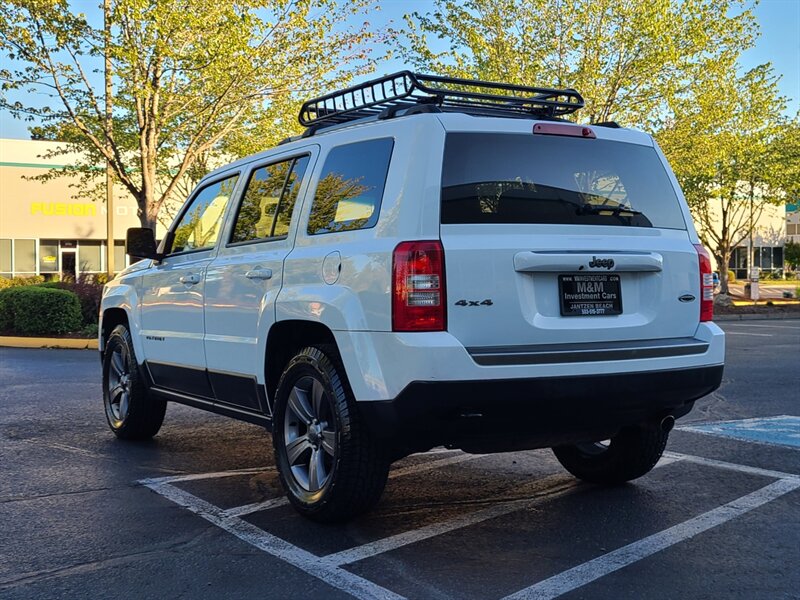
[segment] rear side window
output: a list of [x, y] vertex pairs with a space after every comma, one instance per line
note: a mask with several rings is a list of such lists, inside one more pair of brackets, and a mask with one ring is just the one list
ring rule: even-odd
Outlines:
[[447, 136], [443, 171], [441, 220], [443, 224], [468, 223], [563, 224], [584, 224], [685, 229], [685, 224], [676, 193], [654, 148], [640, 145], [604, 140], [542, 135], [452, 133]]
[[256, 241], [286, 236], [300, 185], [309, 160], [309, 156], [303, 156], [257, 168], [250, 175], [238, 212], [231, 237], [231, 243], [239, 243]]
[[377, 223], [394, 141], [390, 137], [349, 144], [333, 148], [325, 160], [309, 217], [308, 233], [312, 235], [370, 228]]

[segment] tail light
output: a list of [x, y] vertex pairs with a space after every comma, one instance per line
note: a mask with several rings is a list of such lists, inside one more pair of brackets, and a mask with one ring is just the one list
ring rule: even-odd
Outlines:
[[444, 270], [444, 253], [440, 241], [414, 241], [401, 243], [394, 249], [393, 260], [393, 284], [392, 317], [394, 331], [444, 331], [446, 322], [446, 300]]
[[710, 256], [702, 244], [694, 244], [698, 254], [700, 275], [700, 322], [713, 321], [713, 277]]

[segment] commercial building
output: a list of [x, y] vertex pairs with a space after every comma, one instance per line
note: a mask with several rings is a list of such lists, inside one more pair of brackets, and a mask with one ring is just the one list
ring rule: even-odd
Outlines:
[[[63, 168], [74, 163], [77, 157], [69, 154], [47, 159], [47, 154], [59, 147], [58, 143], [42, 141], [0, 139], [0, 277], [40, 275], [77, 276], [81, 274], [105, 272], [106, 220], [106, 206], [103, 200], [79, 195], [75, 177], [58, 177], [45, 182], [31, 179], [54, 168]], [[114, 264], [117, 271], [128, 264], [124, 249], [124, 239], [127, 228], [140, 226], [135, 200], [122, 188], [116, 186], [114, 202]], [[104, 174], [100, 170], [97, 177], [102, 178]]]
[[[787, 241], [791, 241], [792, 237], [788, 235], [793, 215], [790, 205], [776, 204], [778, 205], [767, 204], [762, 207], [755, 221], [752, 237], [752, 267], [759, 269], [761, 278], [770, 277], [781, 277], [785, 268], [784, 257], [784, 246]], [[750, 239], [746, 238], [734, 250], [729, 265], [729, 269], [734, 272], [737, 279], [745, 279], [749, 277], [748, 268], [748, 255], [751, 244]]]

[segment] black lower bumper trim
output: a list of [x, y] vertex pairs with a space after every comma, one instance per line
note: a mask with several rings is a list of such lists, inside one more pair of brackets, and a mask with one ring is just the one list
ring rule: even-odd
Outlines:
[[545, 447], [591, 439], [602, 439], [624, 427], [662, 419], [665, 415], [682, 416], [691, 410], [694, 401], [718, 388], [722, 380], [723, 365], [691, 369], [547, 378], [433, 382], [412, 382], [393, 400], [357, 403], [363, 418], [375, 437], [398, 449], [398, 454], [426, 449], [436, 445], [468, 446], [477, 441], [484, 445], [509, 443], [509, 449]]

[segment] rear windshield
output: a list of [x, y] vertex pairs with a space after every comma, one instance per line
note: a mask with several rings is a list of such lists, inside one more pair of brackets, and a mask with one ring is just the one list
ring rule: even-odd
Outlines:
[[686, 228], [677, 197], [666, 172], [654, 148], [635, 144], [561, 136], [525, 134], [452, 133], [447, 136], [443, 168], [441, 220], [443, 224], [483, 223], [566, 224], [607, 225], [682, 229]]

